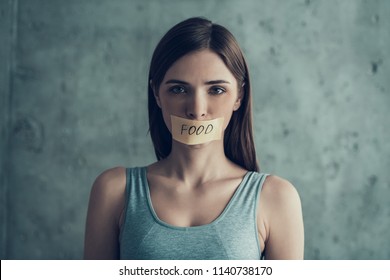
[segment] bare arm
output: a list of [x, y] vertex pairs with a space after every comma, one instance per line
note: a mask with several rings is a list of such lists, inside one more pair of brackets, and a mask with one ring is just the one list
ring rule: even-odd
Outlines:
[[84, 247], [84, 259], [119, 259], [119, 219], [125, 203], [125, 187], [126, 181], [125, 168], [119, 167], [108, 170], [99, 175], [96, 179], [92, 187], [89, 203], [87, 216]]
[[266, 232], [265, 259], [294, 259], [298, 260], [304, 258], [304, 230], [301, 203], [298, 193], [293, 185], [289, 182], [276, 176], [269, 176], [264, 184], [262, 193], [263, 199], [262, 199], [265, 223]]

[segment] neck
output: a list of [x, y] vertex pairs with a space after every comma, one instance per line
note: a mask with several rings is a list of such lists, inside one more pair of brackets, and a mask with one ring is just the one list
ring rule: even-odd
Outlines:
[[165, 159], [167, 168], [168, 174], [182, 180], [186, 185], [195, 186], [219, 177], [225, 173], [232, 164], [224, 154], [223, 140], [218, 140], [206, 144], [189, 146], [173, 141], [172, 146], [172, 150], [169, 156]]

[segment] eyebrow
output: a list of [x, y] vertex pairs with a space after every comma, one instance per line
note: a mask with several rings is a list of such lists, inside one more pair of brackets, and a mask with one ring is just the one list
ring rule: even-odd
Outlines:
[[[165, 84], [178, 84], [191, 85], [188, 82], [180, 80], [174, 79], [173, 79], [166, 81]], [[206, 85], [210, 85], [217, 84], [225, 83], [229, 84], [231, 83], [225, 80], [212, 80], [210, 81], [205, 82]]]

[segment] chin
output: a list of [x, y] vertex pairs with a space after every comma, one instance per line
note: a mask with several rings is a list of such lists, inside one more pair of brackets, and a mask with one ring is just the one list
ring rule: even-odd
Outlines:
[[207, 142], [207, 143], [198, 144], [194, 145], [185, 145], [190, 149], [200, 149], [204, 147], [209, 145], [211, 142]]
[[194, 149], [200, 149], [204, 147], [206, 147], [212, 144], [213, 143], [217, 142], [216, 141], [212, 141], [200, 144], [191, 145], [179, 142], [175, 140], [173, 140], [177, 143], [176, 144], [181, 146], [187, 149], [193, 150]]

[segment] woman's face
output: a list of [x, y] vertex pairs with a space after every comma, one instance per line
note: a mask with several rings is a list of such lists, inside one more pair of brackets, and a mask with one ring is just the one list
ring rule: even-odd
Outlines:
[[169, 130], [171, 131], [171, 115], [194, 120], [209, 120], [224, 117], [224, 130], [227, 127], [233, 112], [238, 109], [240, 105], [241, 97], [236, 79], [217, 54], [209, 50], [203, 50], [185, 55], [174, 63], [168, 70], [158, 90], [155, 95], [158, 106], [162, 109], [163, 118]]

